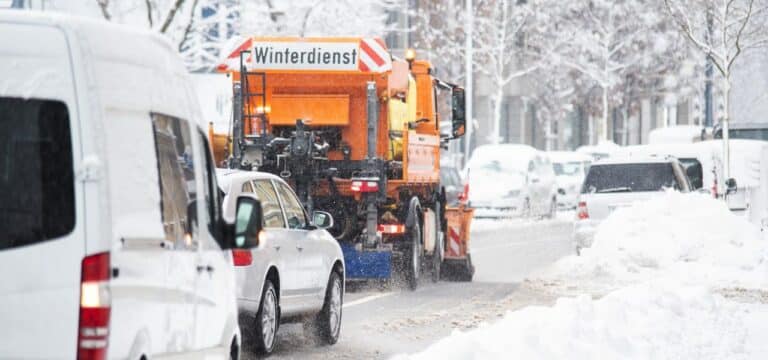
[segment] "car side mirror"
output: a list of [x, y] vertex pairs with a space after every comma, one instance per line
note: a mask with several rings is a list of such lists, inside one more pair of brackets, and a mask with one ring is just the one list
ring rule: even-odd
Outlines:
[[263, 214], [260, 201], [253, 195], [249, 194], [243, 194], [238, 196], [236, 206], [236, 212], [234, 228], [234, 248], [239, 249], [250, 249], [258, 246], [263, 227]]
[[737, 192], [737, 183], [735, 179], [733, 178], [729, 178], [726, 182], [726, 188], [727, 194], [733, 193]]
[[465, 134], [466, 122], [466, 110], [465, 90], [460, 87], [454, 87], [452, 93], [452, 135], [454, 139], [462, 136]]
[[313, 214], [313, 222], [312, 220], [313, 225], [320, 229], [326, 229], [331, 228], [334, 224], [333, 217], [329, 213], [322, 211], [314, 211]]

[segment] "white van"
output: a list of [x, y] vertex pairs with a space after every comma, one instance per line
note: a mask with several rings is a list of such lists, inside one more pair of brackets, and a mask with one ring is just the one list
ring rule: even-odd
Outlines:
[[158, 35], [96, 21], [46, 14], [8, 10], [0, 12], [0, 185], [0, 328], [0, 359], [68, 359], [237, 358], [240, 346], [232, 255], [224, 249], [254, 247], [261, 224], [260, 204], [252, 197], [239, 198], [236, 230], [223, 222], [212, 157], [203, 131], [199, 126], [200, 111], [188, 75], [173, 46]]

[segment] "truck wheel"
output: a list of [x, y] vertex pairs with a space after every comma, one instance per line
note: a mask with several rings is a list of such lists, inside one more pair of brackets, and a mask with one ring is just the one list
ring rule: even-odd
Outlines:
[[420, 225], [417, 221], [411, 228], [410, 233], [411, 237], [410, 242], [409, 253], [407, 257], [408, 262], [407, 263], [406, 276], [409, 288], [414, 291], [418, 286], [418, 281], [420, 277], [422, 256], [421, 245], [421, 230]]
[[271, 281], [266, 279], [263, 291], [260, 306], [255, 319], [255, 332], [252, 340], [254, 343], [255, 349], [258, 353], [266, 355], [270, 354], [274, 350], [276, 341], [276, 336], [279, 318], [278, 301], [277, 293]]
[[326, 292], [324, 304], [322, 309], [315, 320], [314, 327], [317, 337], [322, 345], [333, 345], [339, 340], [342, 318], [343, 296], [343, 288], [340, 276], [337, 272], [333, 271], [330, 276]]
[[[442, 208], [440, 202], [437, 202], [435, 206], [435, 217], [436, 221], [435, 230], [436, 234], [438, 235], [435, 244], [432, 259], [432, 282], [439, 282], [441, 274], [441, 269], [443, 260], [444, 250], [444, 240], [445, 234], [442, 230], [441, 221], [442, 212], [441, 211]], [[444, 236], [440, 236], [441, 233]]]

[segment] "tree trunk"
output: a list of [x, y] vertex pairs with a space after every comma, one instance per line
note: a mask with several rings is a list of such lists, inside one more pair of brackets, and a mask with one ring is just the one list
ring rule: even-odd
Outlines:
[[605, 85], [602, 89], [602, 117], [600, 127], [601, 135], [600, 133], [599, 139], [602, 141], [608, 141], [608, 89]]
[[503, 87], [498, 86], [496, 92], [496, 93], [493, 97], [494, 107], [492, 132], [490, 136], [491, 138], [490, 140], [492, 144], [499, 144], [502, 138], [500, 126], [501, 121], [501, 117], [503, 96]]
[[724, 76], [724, 111], [722, 124], [723, 156], [724, 180], [727, 181], [730, 177], [730, 157], [729, 134], [730, 112], [731, 112], [730, 105], [731, 80], [729, 75]]

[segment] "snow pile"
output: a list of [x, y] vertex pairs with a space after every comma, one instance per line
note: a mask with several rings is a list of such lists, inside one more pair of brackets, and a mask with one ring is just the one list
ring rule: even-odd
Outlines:
[[398, 357], [402, 359], [676, 359], [768, 359], [768, 345], [764, 339], [768, 332], [768, 305], [740, 304], [710, 293], [703, 287], [679, 287], [668, 284], [646, 285], [626, 287], [595, 301], [584, 295], [576, 298], [560, 298], [553, 307], [529, 307], [508, 314], [499, 322], [465, 333], [457, 332], [435, 344], [422, 353]]
[[598, 227], [592, 247], [583, 250], [581, 257], [572, 256], [561, 260], [555, 265], [556, 277], [575, 278], [586, 278], [604, 283], [613, 280], [620, 283], [653, 279], [660, 277], [673, 278], [685, 283], [698, 284], [738, 284], [751, 287], [763, 287], [768, 284], [768, 242], [764, 240], [759, 230], [744, 218], [732, 214], [724, 203], [702, 194], [682, 194], [670, 191], [662, 196], [618, 210], [612, 214]]

